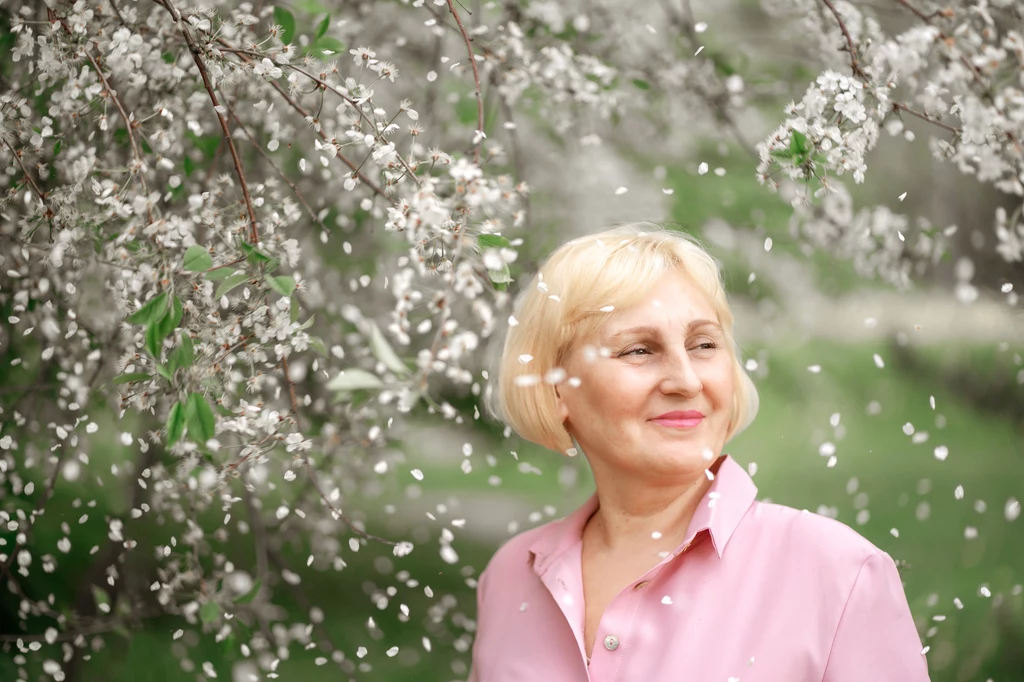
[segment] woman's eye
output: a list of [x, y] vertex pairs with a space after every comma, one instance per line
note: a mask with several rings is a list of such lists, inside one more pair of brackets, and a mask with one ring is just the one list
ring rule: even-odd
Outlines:
[[[635, 355], [648, 354], [652, 352], [647, 347], [642, 346], [630, 349], [622, 353], [621, 356]], [[705, 341], [690, 349], [693, 350], [711, 350], [717, 348], [718, 346], [714, 341]]]

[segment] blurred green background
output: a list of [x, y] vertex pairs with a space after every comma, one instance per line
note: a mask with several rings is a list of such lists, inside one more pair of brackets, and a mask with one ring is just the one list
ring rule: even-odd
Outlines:
[[[829, 514], [850, 525], [898, 560], [935, 681], [1024, 679], [1024, 537], [1010, 501], [1024, 497], [1024, 388], [1021, 384], [1020, 339], [943, 342], [941, 333], [922, 334], [940, 342], [914, 341], [915, 319], [906, 319], [905, 331], [849, 340], [820, 338], [793, 330], [773, 332], [771, 341], [741, 339], [762, 399], [758, 419], [726, 449], [743, 465], [756, 461], [759, 498]], [[418, 544], [412, 555], [396, 560], [387, 547], [373, 545], [349, 554], [343, 571], [303, 569], [310, 551], [299, 536], [287, 541], [280, 555], [299, 576], [312, 604], [296, 599], [279, 577], [267, 585], [290, 611], [282, 622], [309, 622], [312, 606], [324, 611], [324, 626], [351, 659], [360, 646], [368, 649], [352, 678], [361, 680], [442, 682], [466, 676], [475, 608], [474, 579], [496, 548], [512, 534], [570, 512], [590, 494], [592, 483], [584, 462], [566, 459], [524, 442], [484, 419], [458, 427], [420, 407], [397, 444], [399, 471], [347, 497], [347, 508], [360, 510], [370, 532]], [[141, 620], [137, 630], [109, 633], [78, 674], [83, 681], [193, 680], [208, 660], [222, 679], [246, 679], [238, 642], [200, 635], [176, 618]], [[69, 557], [53, 575], [34, 570], [22, 587], [35, 599], [53, 593], [59, 603], [72, 603], [93, 564], [93, 549], [105, 545], [106, 516], [124, 517], [131, 504], [123, 488], [102, 488], [85, 476], [61, 482], [32, 539], [39, 553], [52, 552], [62, 522], [81, 523]], [[750, 160], [729, 152], [721, 159], [730, 172], [710, 186], [696, 187], [697, 176], [684, 168], [666, 168], [665, 183], [675, 189], [672, 218], [681, 226], [707, 239], [702, 227], [724, 211], [731, 222], [741, 223], [760, 207], [773, 205], [750, 180]], [[805, 257], [787, 231], [785, 208], [761, 216], [759, 229], [806, 266], [827, 299], [837, 301], [866, 287], [847, 265], [817, 252]], [[734, 251], [715, 249], [725, 263], [741, 331], [744, 310], [779, 295], [764, 278], [748, 282], [749, 263]], [[318, 652], [292, 649], [276, 668], [282, 679], [337, 680], [340, 674], [334, 665], [317, 665]], [[90, 453], [91, 465], [102, 471], [126, 457], [116, 435], [131, 425], [109, 423], [109, 446]], [[452, 545], [461, 559], [455, 567], [439, 558], [437, 539], [441, 527], [458, 518], [467, 520]], [[132, 536], [159, 545], [177, 531], [174, 523], [160, 526], [146, 519], [126, 523]], [[252, 536], [233, 533], [222, 548], [239, 565], [253, 565]], [[137, 549], [125, 573], [147, 581], [154, 564], [152, 547]], [[476, 398], [462, 394], [444, 396], [471, 421]], [[29, 368], [11, 369], [8, 357], [0, 364], [4, 385], [14, 385]], [[0, 590], [0, 619], [14, 618], [15, 597]], [[14, 657], [0, 655], [0, 680], [15, 679]], [[830, 469], [818, 446], [834, 442], [839, 461]], [[396, 604], [408, 604], [410, 618], [400, 618]], [[217, 527], [220, 512], [213, 512], [205, 527]], [[420, 482], [407, 473], [416, 467], [425, 474]], [[934, 455], [939, 445], [949, 450], [944, 461]], [[180, 641], [171, 637], [182, 626], [187, 631]], [[463, 442], [473, 443], [472, 455], [464, 455]], [[537, 239], [536, 258], [548, 247]], [[910, 422], [920, 443], [906, 432]], [[520, 266], [532, 274], [529, 257]], [[876, 282], [866, 288], [885, 292]]]
[[[836, 516], [900, 561], [906, 592], [928, 652], [932, 681], [1024, 681], [1024, 520], [1018, 518], [1024, 487], [1024, 326], [1019, 309], [1007, 305], [961, 306], [953, 301], [951, 262], [915, 290], [904, 294], [858, 275], [849, 263], [802, 246], [788, 224], [792, 209], [754, 182], [754, 160], [733, 146], [696, 141], [696, 148], [652, 156], [652, 144], [608, 143], [617, 172], [569, 200], [536, 182], [533, 228], [513, 269], [513, 291], [527, 282], [539, 260], [572, 234], [564, 213], [585, 213], [591, 231], [618, 220], [666, 219], [707, 241], [724, 264], [745, 356], [758, 364], [752, 371], [762, 399], [759, 417], [726, 450], [745, 465], [756, 461], [759, 498]], [[313, 622], [316, 608], [323, 613], [322, 627], [356, 664], [353, 680], [443, 682], [466, 678], [475, 612], [475, 578], [499, 545], [516, 533], [570, 512], [593, 491], [585, 463], [543, 451], [483, 419], [473, 420], [476, 397], [461, 393], [439, 396], [458, 408], [468, 424], [456, 425], [419, 406], [394, 444], [393, 475], [354, 483], [345, 496], [346, 509], [376, 535], [416, 542], [413, 554], [395, 559], [389, 547], [372, 545], [347, 554], [343, 570], [305, 565], [313, 550], [302, 535], [284, 533], [279, 559], [300, 582], [309, 602], [272, 571], [266, 585], [284, 608], [269, 625]], [[181, 618], [147, 618], [91, 641], [94, 649], [75, 679], [114, 682], [196, 680], [207, 661], [221, 680], [247, 680], [247, 659], [236, 640], [198, 633]], [[53, 574], [34, 569], [21, 586], [31, 598], [72, 605], [87, 589], [107, 543], [107, 517], [127, 518], [139, 487], [102, 486], [85, 470], [76, 480], [61, 480], [32, 537], [33, 554], [54, 553], [62, 522], [75, 525], [73, 546]], [[867, 205], [911, 190], [900, 210], [937, 213], [967, 225], [980, 214], [989, 222], [995, 198], [981, 191], [948, 192], [921, 145], [877, 154], [870, 167], [871, 187], [857, 187], [853, 196]], [[128, 584], [143, 588], [154, 579], [154, 549], [182, 531], [182, 524], [144, 518], [125, 522], [125, 535], [141, 542], [121, 572]], [[116, 436], [134, 430], [134, 414], [116, 424], [107, 405], [88, 406], [108, 443], [89, 452], [91, 467], [103, 472], [131, 457]], [[281, 680], [342, 680], [338, 667], [318, 661], [322, 651], [278, 650]], [[791, 81], [798, 92], [818, 71], [780, 52], [776, 59], [750, 62], [763, 81]], [[239, 566], [254, 567], [253, 535], [238, 532], [236, 519], [227, 540], [210, 539]], [[10, 365], [13, 358], [34, 355], [11, 343], [0, 361], [0, 386], [30, 384], [35, 367]], [[0, 643], [16, 629], [17, 597], [0, 588]], [[454, 528], [458, 564], [441, 559], [438, 540], [442, 527]], [[0, 682], [15, 679], [20, 663], [11, 649], [0, 649]], [[373, 270], [374, 263], [341, 258], [331, 265], [347, 275]], [[464, 88], [446, 85], [444, 94], [474, 117]], [[787, 91], [763, 109], [770, 126], [778, 122]], [[979, 285], [994, 289], [996, 268], [979, 261]], [[610, 208], [603, 198], [628, 180], [630, 192]], [[838, 462], [831, 469], [819, 451], [824, 442], [835, 443]], [[724, 174], [697, 175], [695, 158], [705, 159]], [[36, 496], [5, 494], [28, 513]], [[222, 524], [222, 513], [214, 510], [200, 521], [209, 530]], [[760, 17], [739, 18], [763, 33]], [[537, 145], [549, 146], [549, 137], [532, 130]], [[29, 621], [31, 632], [43, 632], [46, 621]], [[22, 396], [5, 391], [0, 398], [5, 405]], [[254, 152], [244, 151], [247, 163], [260, 164]], [[729, 55], [737, 46], [721, 44], [718, 53]], [[644, 185], [666, 203], [654, 205]], [[934, 452], [941, 445], [949, 454], [941, 461]], [[269, 511], [276, 500], [256, 500]], [[0, 528], [9, 548], [14, 535]], [[422, 482], [408, 474], [421, 469]]]

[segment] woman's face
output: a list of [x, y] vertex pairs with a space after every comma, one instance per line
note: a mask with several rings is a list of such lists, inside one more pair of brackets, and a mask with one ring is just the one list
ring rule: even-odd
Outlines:
[[[596, 473], [646, 478], [666, 484], [675, 479], [688, 479], [707, 468], [722, 451], [733, 410], [735, 386], [734, 361], [711, 300], [684, 275], [670, 271], [657, 283], [649, 296], [632, 308], [612, 311], [606, 325], [592, 337], [577, 339], [562, 365], [569, 375], [582, 381], [575, 389], [565, 382], [558, 386], [560, 414], [570, 434], [576, 438]], [[690, 412], [674, 422], [655, 420], [668, 412]]]

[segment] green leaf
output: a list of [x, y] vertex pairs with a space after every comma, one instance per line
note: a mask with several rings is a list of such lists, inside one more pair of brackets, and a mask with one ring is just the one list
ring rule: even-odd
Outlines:
[[169, 311], [160, 319], [149, 324], [146, 331], [146, 347], [155, 358], [159, 360], [163, 341], [180, 323], [183, 313], [181, 302], [177, 297], [173, 295]]
[[102, 588], [96, 585], [91, 585], [91, 589], [94, 601], [97, 606], [110, 604], [110, 598], [108, 593]]
[[117, 376], [112, 381], [114, 385], [136, 382], [150, 379], [152, 375], [145, 373], [126, 373]]
[[772, 157], [782, 159], [786, 159], [793, 158], [795, 154], [792, 150], [772, 150], [770, 153]]
[[804, 134], [794, 129], [791, 132], [790, 150], [796, 155], [802, 155], [807, 149], [806, 145], [807, 139]]
[[201, 272], [207, 270], [212, 267], [213, 263], [212, 259], [206, 249], [197, 244], [189, 247], [186, 252], [183, 259], [183, 268], [188, 271], [197, 272]]
[[363, 389], [372, 389], [383, 388], [384, 385], [378, 376], [364, 370], [356, 368], [352, 368], [343, 371], [337, 376], [329, 381], [326, 386], [327, 389], [333, 391], [349, 391]]
[[509, 269], [508, 264], [504, 264], [501, 270], [488, 270], [488, 274], [491, 282], [495, 284], [506, 284], [511, 282], [512, 280]]
[[285, 8], [281, 7], [275, 7], [273, 13], [275, 23], [282, 27], [281, 39], [284, 44], [291, 44], [294, 38], [295, 32], [295, 19], [291, 12]]
[[220, 281], [225, 279], [233, 273], [236, 272], [236, 268], [232, 266], [222, 267], [204, 273], [207, 279], [214, 282]]
[[144, 325], [161, 318], [167, 313], [167, 292], [162, 292], [148, 301], [139, 310], [128, 316], [127, 321], [131, 324], [137, 324]]
[[[290, 317], [290, 322], [293, 323], [297, 322], [300, 312], [300, 307], [297, 301], [296, 297], [292, 296], [290, 300], [290, 305], [289, 309]], [[303, 330], [306, 327], [302, 327]]]
[[328, 36], [324, 36], [317, 39], [313, 45], [311, 51], [314, 57], [321, 59], [333, 57], [344, 52], [345, 48], [345, 44], [335, 38]]
[[53, 148], [53, 156], [56, 157], [59, 153], [62, 147], [62, 140], [58, 140], [54, 143]]
[[215, 293], [215, 298], [219, 299], [222, 296], [249, 279], [248, 273], [243, 272], [238, 274], [230, 276], [222, 282]]
[[194, 392], [189, 394], [185, 408], [185, 415], [188, 426], [190, 437], [199, 444], [203, 444], [215, 435], [215, 418], [206, 398], [200, 393]]
[[195, 162], [189, 157], [185, 156], [183, 160], [183, 166], [186, 177], [189, 177], [196, 168]]
[[511, 246], [511, 242], [507, 238], [494, 234], [481, 234], [477, 236], [478, 245], [482, 248], [503, 248]]
[[299, 327], [299, 331], [309, 328], [313, 323], [315, 319], [315, 312], [308, 320]]
[[261, 263], [268, 263], [273, 259], [260, 251], [250, 244], [243, 241], [240, 245], [241, 249], [245, 254], [248, 262], [255, 265]]
[[262, 584], [262, 580], [258, 579], [250, 590], [245, 594], [240, 596], [234, 600], [234, 604], [250, 604], [259, 592]]
[[637, 78], [632, 81], [633, 85], [639, 89], [644, 90], [650, 90], [650, 85], [647, 81]]
[[183, 330], [180, 334], [180, 340], [179, 344], [171, 354], [169, 361], [169, 370], [172, 375], [178, 368], [187, 368], [193, 365], [194, 359], [194, 345], [192, 340], [188, 333]]
[[160, 56], [165, 63], [172, 64], [176, 61], [173, 54], [169, 52], [165, 52]]
[[294, 292], [296, 285], [295, 280], [289, 276], [279, 276], [275, 277], [267, 277], [266, 280], [272, 289], [284, 297], [289, 297]]
[[204, 623], [209, 623], [216, 619], [220, 614], [220, 607], [218, 603], [214, 601], [207, 601], [201, 606], [200, 611], [201, 621]]
[[184, 409], [180, 402], [175, 402], [172, 406], [169, 412], [166, 425], [168, 434], [168, 446], [172, 446], [181, 438], [185, 425], [185, 420]]
[[315, 35], [317, 40], [326, 34], [330, 26], [330, 16], [328, 13], [324, 18], [317, 26]]
[[374, 321], [370, 321], [370, 347], [374, 355], [390, 369], [401, 376], [409, 373], [409, 368], [394, 351], [384, 335]]
[[199, 136], [189, 131], [185, 134], [201, 151], [204, 157], [209, 161], [213, 159], [216, 154], [217, 149], [220, 144], [221, 139], [221, 135], [207, 135]]
[[162, 377], [170, 382], [174, 379], [173, 378], [172, 370], [165, 365], [158, 362], [157, 367], [157, 373]]

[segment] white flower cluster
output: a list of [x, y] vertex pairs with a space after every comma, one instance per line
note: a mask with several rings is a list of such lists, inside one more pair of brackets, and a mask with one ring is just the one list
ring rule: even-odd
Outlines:
[[[786, 107], [787, 119], [759, 146], [758, 180], [777, 191], [786, 183], [783, 193], [797, 210], [798, 218], [813, 241], [833, 247], [858, 262], [858, 266], [895, 282], [907, 282], [911, 261], [935, 262], [952, 230], [908, 229], [908, 219], [881, 208], [858, 212], [811, 207], [815, 201], [842, 190], [839, 177], [850, 173], [858, 184], [865, 179], [868, 155], [880, 142], [882, 130], [912, 142], [916, 136], [906, 125], [912, 119], [923, 120], [930, 133], [929, 146], [936, 158], [952, 162], [960, 171], [1024, 201], [1024, 76], [1024, 35], [1018, 29], [999, 30], [994, 12], [1016, 13], [1011, 2], [969, 3], [957, 10], [941, 9], [927, 15], [921, 10], [916, 24], [897, 36], [884, 35], [868, 9], [837, 0], [829, 11], [814, 0], [772, 0], [763, 3], [771, 12], [800, 14], [804, 28], [831, 45], [845, 47], [839, 64], [833, 56], [830, 69], [821, 74], [800, 100]], [[997, 216], [995, 231], [998, 253], [1010, 262], [1021, 260], [1019, 208], [1008, 217], [1004, 211]]]

